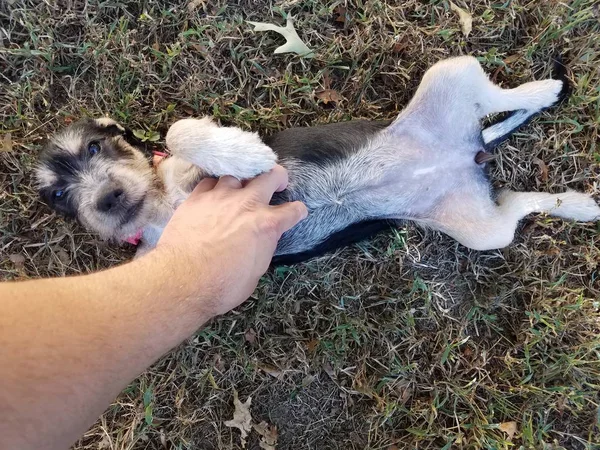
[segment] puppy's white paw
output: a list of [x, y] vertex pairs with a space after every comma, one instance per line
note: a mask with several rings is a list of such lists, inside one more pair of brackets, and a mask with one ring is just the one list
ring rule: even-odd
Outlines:
[[573, 220], [584, 222], [588, 222], [600, 220], [600, 207], [594, 199], [590, 195], [572, 190], [570, 190], [561, 195], [560, 193], [557, 205], [551, 212], [551, 214]]
[[523, 88], [523, 95], [527, 100], [529, 104], [525, 109], [538, 111], [553, 105], [559, 101], [564, 85], [564, 81], [556, 79], [548, 79], [539, 81], [531, 82], [524, 84], [519, 88]]
[[230, 175], [240, 179], [252, 178], [273, 168], [278, 158], [271, 148], [264, 144], [257, 133], [249, 132], [233, 127], [220, 127], [209, 118], [205, 117], [201, 119], [183, 119], [172, 125], [167, 134], [166, 140], [167, 146], [172, 153], [194, 164], [214, 176]]

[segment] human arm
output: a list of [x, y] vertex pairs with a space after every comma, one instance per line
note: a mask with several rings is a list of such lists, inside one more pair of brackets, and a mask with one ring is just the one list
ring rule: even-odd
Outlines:
[[183, 341], [208, 320], [237, 306], [251, 294], [259, 278], [267, 269], [280, 235], [307, 214], [305, 207], [297, 202], [271, 208], [267, 203], [274, 191], [284, 189], [288, 176], [280, 166], [255, 179], [242, 188], [239, 181], [227, 176], [219, 181], [205, 180], [175, 212], [155, 250], [130, 263], [92, 275], [15, 283], [0, 283], [0, 402], [3, 412], [0, 421], [0, 448], [21, 449], [65, 449], [80, 436], [128, 383], [162, 355]]

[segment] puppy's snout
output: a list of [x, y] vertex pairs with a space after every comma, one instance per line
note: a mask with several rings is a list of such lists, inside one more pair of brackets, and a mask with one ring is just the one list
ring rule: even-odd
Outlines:
[[97, 208], [101, 211], [107, 213], [113, 211], [122, 204], [124, 196], [124, 191], [120, 188], [114, 188], [100, 196], [99, 200], [97, 202]]

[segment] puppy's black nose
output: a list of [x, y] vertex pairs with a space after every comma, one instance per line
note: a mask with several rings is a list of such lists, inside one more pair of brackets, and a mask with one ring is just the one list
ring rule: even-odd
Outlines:
[[105, 194], [98, 200], [97, 205], [98, 209], [103, 212], [109, 212], [117, 207], [121, 202], [121, 197], [124, 191], [121, 189], [114, 189]]

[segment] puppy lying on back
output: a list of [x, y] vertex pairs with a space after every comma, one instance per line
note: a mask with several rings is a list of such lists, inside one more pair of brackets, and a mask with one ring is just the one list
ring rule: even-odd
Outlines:
[[[166, 144], [172, 155], [154, 169], [143, 154], [127, 141], [127, 132], [112, 119], [85, 119], [72, 125], [52, 138], [43, 152], [37, 172], [37, 181], [41, 194], [50, 206], [65, 215], [77, 218], [84, 226], [99, 233], [103, 238], [139, 242], [140, 253], [154, 247], [173, 212], [202, 178], [227, 175], [248, 179], [271, 169], [277, 161], [288, 169], [290, 182], [286, 191], [274, 195], [272, 204], [300, 199], [308, 206], [309, 217], [283, 235], [276, 252], [276, 262], [299, 261], [363, 238], [400, 220], [410, 220], [446, 233], [468, 247], [481, 250], [504, 247], [512, 241], [518, 221], [528, 214], [538, 212], [580, 221], [591, 221], [600, 219], [600, 208], [590, 196], [572, 191], [559, 194], [505, 191], [494, 196], [484, 168], [492, 157], [487, 151], [503, 140], [534, 115], [559, 101], [566, 88], [565, 80], [547, 80], [530, 82], [513, 89], [503, 89], [491, 83], [474, 57], [460, 57], [439, 62], [426, 72], [414, 98], [393, 122], [353, 121], [316, 127], [285, 130], [263, 141], [254, 133], [219, 126], [208, 118], [179, 120], [167, 131]], [[514, 111], [506, 119], [482, 130], [480, 120], [491, 113]]]

